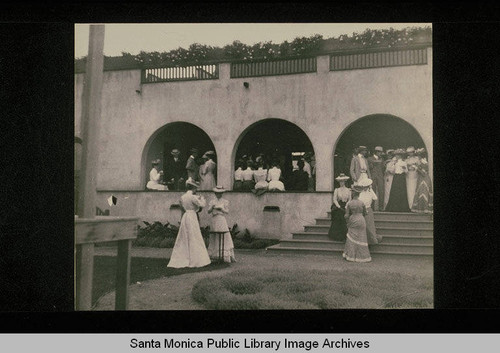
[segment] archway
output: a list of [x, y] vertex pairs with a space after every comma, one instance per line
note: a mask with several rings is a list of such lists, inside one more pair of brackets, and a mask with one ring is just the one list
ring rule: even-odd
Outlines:
[[[334, 150], [334, 173], [335, 177], [342, 173], [350, 176], [350, 165], [354, 148], [362, 145], [367, 146], [370, 156], [376, 146], [382, 146], [385, 152], [388, 149], [405, 148], [412, 145], [416, 148], [425, 148], [424, 142], [418, 131], [410, 124], [401, 118], [387, 114], [373, 114], [361, 118], [355, 121], [344, 130], [337, 141]], [[337, 181], [333, 187], [338, 187]]]
[[[314, 150], [311, 141], [303, 130], [293, 123], [281, 119], [271, 118], [256, 122], [245, 129], [237, 140], [233, 154], [233, 159], [235, 167], [237, 161], [246, 156], [254, 161], [259, 154], [262, 154], [264, 163], [268, 165], [274, 160], [278, 160], [282, 171], [282, 178], [286, 190], [294, 190], [291, 181], [292, 171], [297, 168], [297, 161], [305, 156], [314, 156]], [[316, 188], [313, 181], [313, 189]]]
[[161, 167], [164, 168], [167, 164], [167, 160], [171, 159], [171, 151], [176, 148], [181, 152], [179, 157], [185, 166], [187, 159], [190, 155], [190, 149], [194, 147], [198, 149], [201, 157], [206, 151], [216, 151], [213, 143], [209, 136], [200, 128], [193, 124], [185, 122], [174, 122], [165, 125], [153, 133], [146, 144], [143, 151], [141, 172], [142, 178], [141, 183], [144, 188], [149, 178], [149, 173], [151, 169], [151, 160], [160, 159], [162, 163]]

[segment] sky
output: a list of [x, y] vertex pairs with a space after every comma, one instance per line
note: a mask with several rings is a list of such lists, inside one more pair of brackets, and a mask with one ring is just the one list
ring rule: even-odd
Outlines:
[[[168, 51], [182, 47], [187, 49], [191, 44], [196, 43], [220, 47], [238, 40], [245, 44], [250, 45], [260, 42], [271, 41], [278, 44], [286, 40], [291, 41], [297, 37], [308, 37], [320, 33], [324, 38], [337, 37], [342, 34], [350, 35], [354, 32], [361, 33], [367, 28], [374, 29], [400, 29], [415, 26], [431, 26], [430, 23], [283, 23], [247, 23], [221, 24], [217, 23], [197, 24], [190, 23], [166, 24], [105, 24], [104, 56], [120, 56], [123, 51], [134, 55], [142, 51]], [[75, 24], [75, 58], [80, 58], [87, 55], [88, 49], [89, 24]]]

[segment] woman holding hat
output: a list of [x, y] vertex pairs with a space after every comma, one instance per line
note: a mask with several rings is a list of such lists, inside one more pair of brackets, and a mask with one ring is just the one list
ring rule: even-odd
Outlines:
[[415, 153], [415, 149], [412, 145], [406, 149], [407, 155], [406, 162], [408, 170], [406, 176], [407, 196], [410, 209], [413, 205], [413, 201], [416, 191], [418, 178], [418, 174], [417, 170], [420, 163], [419, 157]]
[[365, 179], [360, 181], [358, 185], [363, 189], [360, 194], [359, 199], [364, 203], [366, 210], [366, 214], [365, 218], [366, 224], [366, 230], [368, 242], [369, 245], [378, 244], [382, 239], [382, 237], [377, 235], [375, 225], [374, 214], [372, 208], [372, 203], [377, 201], [377, 196], [371, 187], [372, 183], [373, 183], [371, 179]]
[[408, 204], [408, 200], [406, 182], [407, 165], [405, 160], [403, 159], [405, 152], [403, 149], [398, 149], [394, 151], [396, 160], [394, 164], [394, 169], [389, 170], [393, 175], [388, 202], [385, 211], [392, 212], [410, 212]]
[[347, 228], [346, 221], [344, 217], [345, 213], [345, 209], [347, 202], [351, 200], [351, 190], [345, 186], [346, 180], [351, 179], [342, 172], [335, 180], [339, 182], [340, 186], [341, 187], [335, 188], [333, 198], [333, 203], [331, 207], [331, 225], [329, 230], [328, 235], [332, 240], [341, 241], [345, 241], [347, 232]]
[[200, 186], [200, 190], [211, 190], [215, 187], [216, 183], [215, 179], [216, 167], [216, 163], [214, 162], [215, 152], [211, 151], [207, 151], [203, 156], [205, 161], [200, 167], [200, 180], [201, 178]]
[[163, 175], [163, 171], [159, 170], [160, 159], [157, 159], [152, 161], [152, 168], [149, 175], [150, 175], [150, 179], [146, 185], [147, 189], [154, 190], [168, 190], [168, 186], [160, 184], [160, 182], [159, 182]]
[[418, 166], [417, 171], [419, 175], [418, 178], [417, 187], [411, 210], [412, 212], [423, 213], [432, 213], [433, 207], [433, 195], [432, 182], [429, 175], [429, 166], [426, 157], [426, 153], [424, 148], [420, 148], [422, 149], [417, 149], [416, 153], [420, 158], [420, 162]]
[[366, 222], [364, 216], [366, 215], [366, 211], [364, 203], [358, 199], [362, 188], [356, 184], [351, 187], [352, 193], [352, 198], [346, 205], [345, 218], [347, 222], [347, 237], [343, 254], [343, 256], [346, 260], [354, 262], [371, 262], [371, 257], [368, 246], [366, 230]]
[[[222, 186], [217, 186], [213, 188], [216, 198], [210, 201], [208, 207], [208, 213], [212, 215], [210, 232], [224, 232], [223, 239], [224, 244], [223, 247], [224, 251], [223, 258], [224, 262], [235, 262], [234, 247], [225, 216], [225, 215], [229, 213], [229, 201], [221, 197], [225, 191]], [[214, 258], [219, 256], [219, 235], [216, 233], [211, 233], [209, 241], [208, 252], [210, 257]]]
[[205, 198], [196, 195], [196, 191], [199, 185], [197, 182], [190, 178], [186, 182], [187, 192], [181, 198], [180, 202], [183, 212], [178, 233], [171, 256], [170, 260], [167, 267], [179, 268], [188, 267], [202, 267], [211, 263], [201, 232], [197, 214], [206, 204]]

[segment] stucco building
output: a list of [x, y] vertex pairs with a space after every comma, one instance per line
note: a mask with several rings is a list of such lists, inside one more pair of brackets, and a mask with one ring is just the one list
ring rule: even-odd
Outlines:
[[[315, 191], [306, 192], [288, 191], [281, 193], [267, 193], [259, 197], [252, 193], [230, 191], [225, 196], [230, 202], [229, 225], [235, 223], [261, 237], [285, 238], [330, 209], [334, 187], [334, 179], [345, 167], [345, 161], [354, 146], [365, 145], [372, 149], [378, 144], [386, 148], [413, 146], [427, 148], [432, 179], [433, 151], [432, 129], [433, 123], [432, 64], [432, 43], [422, 43], [417, 46], [389, 49], [326, 52], [313, 57], [248, 63], [234, 62], [220, 62], [182, 68], [140, 68], [132, 65], [105, 67], [99, 135], [99, 154], [97, 180], [99, 209], [109, 209], [106, 199], [112, 194], [119, 200], [110, 210], [112, 215], [125, 216], [135, 215], [144, 220], [177, 223], [181, 214], [177, 206], [181, 193], [173, 191], [146, 191], [145, 186], [153, 158], [165, 159], [171, 148], [178, 148], [186, 158], [189, 148], [195, 146], [202, 151], [215, 150], [217, 158], [217, 183], [231, 190], [236, 159], [243, 154], [259, 136], [266, 136], [258, 143], [271, 145], [289, 158], [293, 152], [314, 152], [316, 164]], [[78, 67], [75, 74], [75, 136], [80, 137], [83, 83], [86, 74]], [[208, 224], [208, 216], [202, 212], [200, 220], [202, 225]], [[200, 192], [207, 198], [212, 197], [211, 193]]]

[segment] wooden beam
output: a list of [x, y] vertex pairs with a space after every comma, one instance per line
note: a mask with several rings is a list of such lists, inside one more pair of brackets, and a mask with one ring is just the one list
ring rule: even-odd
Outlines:
[[92, 292], [93, 270], [93, 266], [94, 244], [81, 244], [76, 246], [75, 263], [76, 272], [75, 277], [75, 310], [91, 310], [92, 304]]
[[137, 226], [138, 218], [127, 217], [127, 218], [114, 217], [106, 216], [106, 217], [91, 219], [75, 219], [75, 243], [78, 244], [93, 243], [113, 241], [128, 239], [135, 239], [137, 235]]

